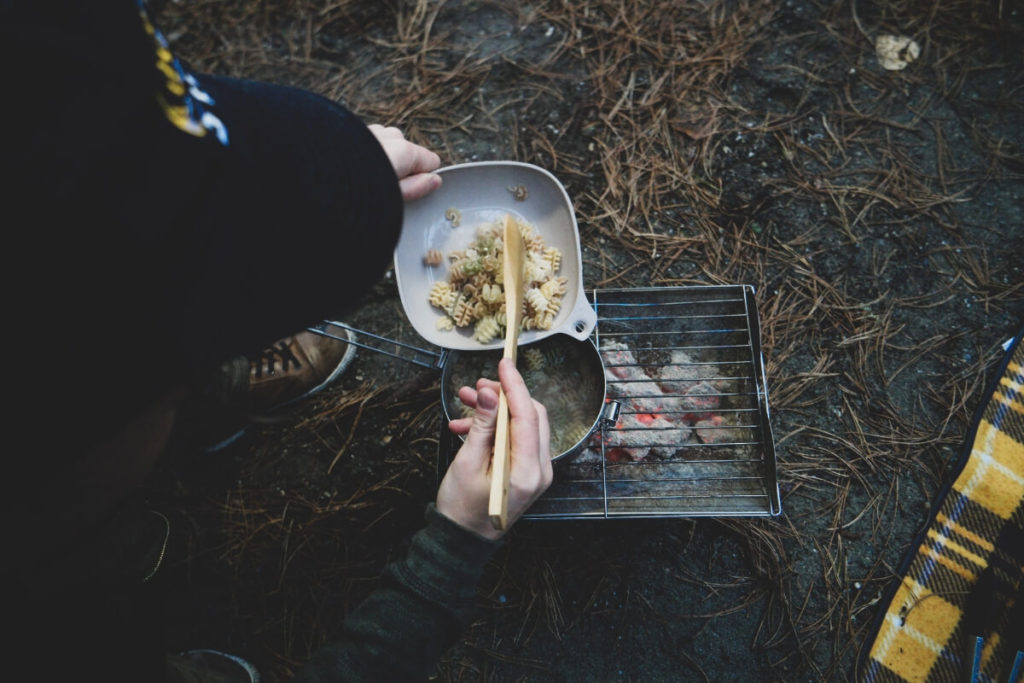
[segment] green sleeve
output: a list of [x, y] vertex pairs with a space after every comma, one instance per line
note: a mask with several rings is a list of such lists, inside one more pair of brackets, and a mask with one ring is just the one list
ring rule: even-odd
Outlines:
[[317, 650], [294, 680], [304, 683], [338, 681], [425, 680], [432, 674], [440, 657], [457, 639], [468, 622], [475, 606], [476, 591], [484, 566], [500, 543], [486, 539], [452, 522], [429, 504], [426, 513], [426, 527], [415, 534], [405, 557], [389, 565], [383, 573], [381, 585], [345, 619], [341, 639], [326, 644]]

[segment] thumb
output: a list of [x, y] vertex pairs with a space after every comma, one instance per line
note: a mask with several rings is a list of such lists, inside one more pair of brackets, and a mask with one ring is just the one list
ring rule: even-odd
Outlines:
[[474, 417], [465, 441], [466, 446], [474, 452], [485, 458], [490, 456], [493, 445], [497, 414], [498, 396], [496, 391], [489, 387], [483, 387], [478, 392]]

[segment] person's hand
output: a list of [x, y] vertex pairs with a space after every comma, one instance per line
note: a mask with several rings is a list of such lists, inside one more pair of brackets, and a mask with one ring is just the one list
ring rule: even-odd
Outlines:
[[440, 159], [437, 154], [421, 146], [406, 140], [399, 128], [382, 126], [378, 124], [369, 124], [369, 128], [383, 148], [398, 176], [403, 200], [408, 201], [422, 197], [437, 189], [441, 184], [441, 176], [431, 172], [440, 167]]
[[[439, 488], [436, 504], [439, 511], [460, 525], [488, 538], [497, 539], [505, 532], [494, 529], [488, 514], [490, 487], [490, 466], [496, 427], [499, 383], [481, 378], [475, 388], [463, 387], [459, 391], [460, 400], [476, 410], [473, 417], [453, 420], [448, 424], [452, 432], [466, 436], [465, 441], [453, 460]], [[509, 406], [510, 420], [511, 463], [508, 508], [508, 520], [510, 527], [550, 485], [553, 476], [550, 449], [550, 433], [547, 413], [544, 406], [532, 399], [521, 376], [510, 359], [503, 359], [499, 364], [500, 387], [504, 389]]]

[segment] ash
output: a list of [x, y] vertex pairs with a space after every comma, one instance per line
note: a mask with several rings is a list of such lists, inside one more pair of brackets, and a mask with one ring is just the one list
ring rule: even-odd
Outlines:
[[698, 362], [687, 350], [671, 349], [667, 363], [657, 367], [644, 367], [627, 345], [613, 341], [603, 341], [600, 349], [608, 385], [608, 401], [618, 401], [621, 407], [616, 424], [595, 435], [577, 458], [578, 463], [600, 462], [602, 439], [605, 459], [613, 463], [660, 462], [691, 456], [694, 447], [740, 443], [744, 438], [734, 413], [723, 411], [723, 399], [729, 395], [730, 379], [720, 377], [717, 365]]

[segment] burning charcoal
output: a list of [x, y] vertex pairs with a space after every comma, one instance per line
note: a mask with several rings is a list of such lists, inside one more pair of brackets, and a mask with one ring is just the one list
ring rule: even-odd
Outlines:
[[601, 461], [601, 456], [598, 448], [590, 446], [580, 451], [578, 455], [569, 463], [573, 466], [588, 466], [599, 465]]
[[611, 372], [615, 373], [619, 369], [615, 366], [633, 366], [637, 364], [634, 356], [630, 350], [626, 346], [613, 342], [604, 341], [601, 346], [601, 354], [606, 364], [606, 368]]
[[656, 396], [647, 397], [627, 398], [624, 402], [624, 406], [627, 411], [636, 415], [645, 416], [639, 419], [646, 425], [649, 425], [657, 419], [670, 421], [672, 418], [666, 414], [667, 409], [662, 400], [659, 400]]
[[608, 461], [613, 462], [635, 462], [646, 458], [647, 452], [640, 449], [631, 449], [616, 447], [605, 449], [605, 456]]
[[702, 379], [702, 366], [697, 365], [692, 357], [684, 351], [676, 349], [672, 351], [670, 363], [661, 368], [657, 378], [664, 392], [671, 394], [682, 394], [687, 393], [690, 387]]
[[742, 442], [744, 439], [739, 429], [732, 428], [725, 426], [725, 421], [722, 415], [713, 415], [707, 419], [699, 421], [694, 424], [694, 432], [698, 440], [705, 444], [734, 443]]
[[670, 398], [662, 388], [643, 368], [636, 364], [636, 359], [628, 348], [618, 346], [613, 341], [602, 346], [602, 354], [606, 367], [606, 376], [608, 380], [608, 392], [611, 397], [628, 399], [625, 407], [634, 413], [655, 415], [673, 410], [670, 405], [666, 405], [665, 401]]
[[718, 428], [723, 424], [723, 419], [721, 415], [712, 415], [693, 424], [697, 438], [703, 443], [713, 443], [718, 441], [717, 435], [719, 431]]
[[689, 428], [681, 429], [661, 415], [649, 413], [636, 413], [628, 412], [620, 415], [616, 428], [607, 432], [605, 444], [606, 449], [626, 449], [630, 460], [637, 461], [647, 458], [651, 450], [657, 448], [673, 448], [691, 439], [691, 432]]
[[620, 348], [612, 342], [603, 346], [601, 351], [606, 367], [606, 372], [609, 382], [609, 392], [614, 396], [626, 396], [659, 395], [663, 393], [662, 389], [644, 369], [638, 365], [634, 356], [630, 350], [624, 347]]
[[698, 364], [687, 352], [676, 348], [671, 352], [670, 363], [658, 369], [653, 376], [639, 362], [630, 347], [612, 341], [603, 343], [601, 349], [608, 386], [608, 396], [621, 400], [622, 412], [615, 428], [605, 431], [604, 456], [610, 462], [638, 462], [671, 459], [682, 445], [695, 442], [706, 444], [740, 441], [735, 429], [726, 428], [721, 414], [722, 394], [728, 390], [728, 379], [714, 379], [719, 371], [715, 366]]
[[680, 419], [685, 423], [692, 424], [698, 421], [710, 418], [709, 414], [718, 409], [721, 403], [721, 387], [717, 383], [702, 381], [690, 387], [685, 395], [676, 397], [673, 404], [680, 414]]
[[[605, 460], [614, 463], [642, 461], [647, 455], [648, 450], [642, 449], [631, 449], [620, 447], [606, 447], [605, 452]], [[600, 462], [601, 456], [599, 448], [586, 448], [573, 461], [577, 464], [595, 461]]]

